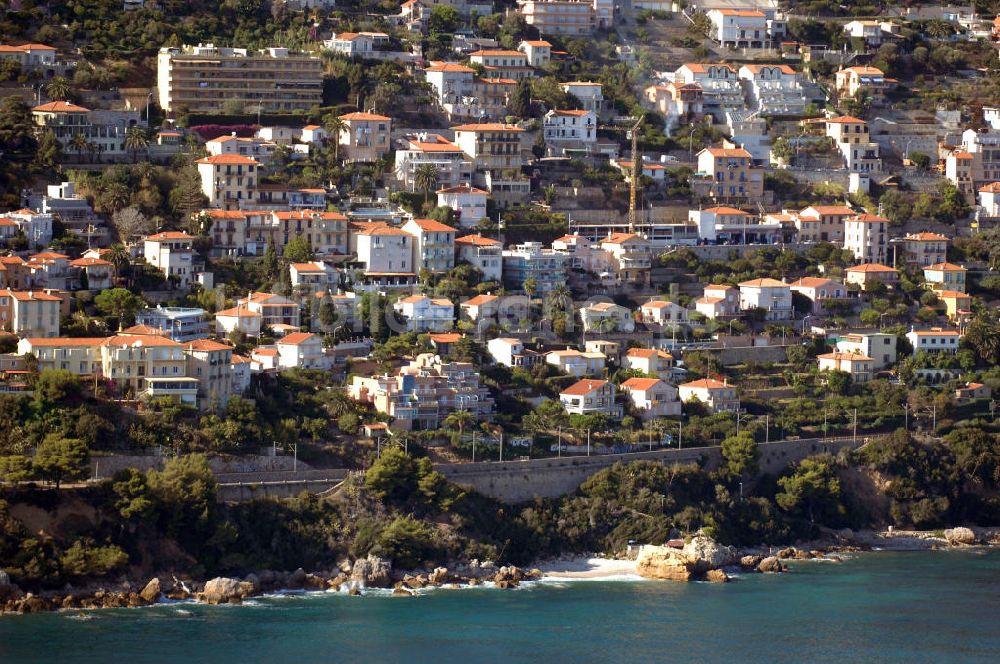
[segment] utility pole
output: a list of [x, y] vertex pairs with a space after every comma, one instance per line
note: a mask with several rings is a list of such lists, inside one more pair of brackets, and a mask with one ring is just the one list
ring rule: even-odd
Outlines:
[[587, 456], [589, 457], [591, 454], [591, 433], [590, 429], [587, 429]]
[[765, 444], [769, 443], [769, 416], [767, 413], [765, 416]]
[[680, 450], [682, 446], [682, 433], [683, 421], [681, 418], [679, 421], [678, 445], [678, 450]]
[[853, 436], [853, 445], [856, 445], [857, 439], [857, 408], [854, 408]]
[[472, 436], [472, 463], [475, 463], [476, 441], [476, 432], [474, 428]]
[[293, 446], [293, 472], [297, 474], [297, 444], [296, 442]]
[[651, 452], [653, 448], [653, 432], [652, 421], [650, 421], [649, 432], [649, 451]]
[[503, 451], [503, 432], [501, 429], [499, 436], [499, 460], [502, 464], [503, 459], [502, 455]]
[[561, 427], [558, 427], [557, 430], [557, 457], [561, 458]]
[[633, 166], [630, 181], [629, 229], [629, 233], [634, 233], [636, 228], [638, 178], [641, 173], [642, 165], [641, 155], [638, 150], [638, 131], [643, 121], [643, 116], [640, 115], [631, 129], [632, 154]]

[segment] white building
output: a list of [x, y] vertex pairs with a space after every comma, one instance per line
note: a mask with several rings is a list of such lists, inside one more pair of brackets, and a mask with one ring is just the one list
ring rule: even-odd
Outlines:
[[592, 112], [598, 117], [604, 109], [605, 102], [603, 96], [601, 83], [585, 81], [572, 81], [559, 84], [561, 88], [566, 94], [572, 95], [579, 101], [582, 109]]
[[456, 214], [459, 226], [463, 228], [470, 228], [479, 224], [483, 219], [487, 218], [487, 202], [490, 192], [465, 184], [440, 188], [436, 193], [438, 206], [450, 207]]
[[453, 328], [455, 320], [455, 312], [454, 305], [450, 300], [443, 298], [431, 298], [424, 295], [413, 295], [399, 300], [393, 304], [394, 310], [401, 316], [405, 318], [407, 331], [420, 332], [443, 332]]
[[607, 358], [603, 353], [594, 351], [586, 351], [582, 352], [574, 349], [565, 349], [567, 350], [551, 351], [545, 355], [545, 362], [556, 367], [562, 372], [580, 378], [584, 376], [597, 375], [602, 373], [606, 365]]
[[304, 332], [293, 332], [276, 341], [274, 345], [277, 355], [277, 369], [330, 369], [333, 360], [324, 351], [322, 337], [315, 334]]
[[173, 231], [165, 231], [146, 237], [144, 241], [144, 257], [147, 263], [159, 269], [166, 275], [167, 279], [175, 283], [182, 288], [187, 288], [190, 284], [193, 277], [192, 259], [193, 255], [192, 243], [194, 238], [186, 233]]
[[750, 110], [765, 115], [801, 115], [805, 110], [807, 103], [806, 95], [802, 84], [803, 76], [788, 65], [780, 64], [761, 65], [755, 64], [742, 65], [738, 73], [740, 78], [746, 82]]
[[685, 403], [695, 400], [708, 406], [712, 412], [734, 412], [739, 410], [740, 402], [735, 387], [713, 379], [702, 379], [682, 384], [678, 386], [679, 399]]
[[636, 326], [631, 309], [609, 302], [599, 302], [584, 307], [579, 310], [579, 315], [584, 332], [633, 332]]
[[408, 191], [416, 192], [417, 188], [415, 175], [418, 168], [424, 165], [430, 165], [435, 168], [437, 176], [437, 184], [443, 188], [460, 186], [471, 181], [473, 176], [473, 164], [470, 158], [456, 145], [439, 134], [421, 133], [404, 136], [402, 148], [395, 151], [395, 175], [398, 182]]
[[660, 417], [676, 416], [681, 414], [681, 403], [678, 397], [678, 391], [676, 387], [657, 378], [647, 378], [633, 377], [621, 383], [621, 390], [632, 403], [634, 408], [639, 411], [640, 418], [645, 421]]
[[501, 281], [503, 268], [502, 251], [502, 242], [477, 234], [465, 236], [455, 239], [454, 244], [456, 251], [456, 261], [465, 261], [482, 271], [484, 281]]
[[640, 306], [640, 313], [643, 322], [647, 324], [654, 324], [664, 326], [675, 325], [687, 323], [689, 318], [689, 313], [687, 309], [673, 302], [665, 300], [652, 300]]
[[873, 378], [873, 359], [865, 355], [855, 353], [838, 351], [819, 355], [817, 357], [819, 371], [842, 371], [848, 373], [856, 384], [868, 383]]
[[526, 54], [529, 65], [536, 68], [542, 68], [549, 64], [551, 60], [551, 52], [552, 44], [544, 40], [525, 40], [519, 44], [518, 49]]
[[613, 383], [605, 380], [584, 379], [564, 389], [560, 394], [560, 400], [567, 413], [583, 415], [602, 414], [615, 419], [620, 413], [620, 408], [615, 402], [615, 389]]
[[434, 273], [446, 273], [455, 266], [455, 239], [456, 229], [432, 219], [412, 219], [403, 225], [402, 229], [414, 237], [413, 248], [413, 259], [412, 263], [416, 272], [426, 269]]
[[517, 367], [524, 368], [529, 367], [541, 361], [541, 355], [533, 350], [525, 348], [523, 342], [515, 338], [495, 338], [487, 342], [487, 350], [495, 362], [513, 368]]
[[844, 249], [852, 251], [859, 262], [883, 264], [887, 259], [888, 237], [888, 230], [889, 220], [880, 216], [868, 214], [861, 214], [846, 219], [844, 227], [845, 231]]
[[723, 317], [736, 316], [740, 314], [740, 291], [728, 285], [711, 284], [705, 287], [702, 297], [695, 301], [695, 309], [709, 320], [713, 320]]
[[338, 271], [320, 260], [302, 263], [290, 263], [288, 267], [292, 286], [298, 288], [324, 289], [338, 283]]
[[548, 154], [555, 156], [563, 156], [573, 152], [591, 153], [596, 149], [597, 141], [597, 122], [594, 112], [586, 110], [549, 110], [543, 118], [543, 134]]
[[865, 121], [848, 115], [826, 120], [826, 132], [842, 155], [848, 170], [857, 173], [877, 173], [881, 171], [880, 145], [872, 142], [868, 125]]
[[474, 95], [474, 83], [477, 71], [467, 66], [455, 63], [435, 63], [424, 70], [426, 81], [435, 89], [439, 106], [448, 114], [449, 118], [468, 117], [474, 117], [478, 108]]
[[775, 48], [785, 36], [785, 21], [771, 9], [767, 13], [753, 9], [736, 9], [725, 8], [708, 10], [707, 15], [711, 23], [710, 37], [723, 47], [740, 48]]
[[919, 351], [956, 353], [958, 349], [962, 334], [956, 330], [947, 330], [937, 327], [926, 330], [912, 330], [905, 335], [912, 345], [915, 353]]
[[879, 333], [852, 333], [839, 338], [836, 345], [837, 352], [850, 353], [866, 356], [872, 358], [872, 370], [877, 371], [895, 364], [897, 359], [897, 338], [895, 334]]
[[260, 169], [260, 163], [253, 158], [235, 154], [224, 154], [200, 158], [196, 163], [202, 186], [202, 191], [207, 198], [210, 206], [227, 210], [240, 209], [254, 200]]
[[765, 310], [765, 320], [786, 320], [791, 319], [793, 314], [791, 292], [789, 285], [781, 281], [768, 278], [761, 278], [740, 283], [740, 306], [743, 311], [749, 311], [757, 309]]

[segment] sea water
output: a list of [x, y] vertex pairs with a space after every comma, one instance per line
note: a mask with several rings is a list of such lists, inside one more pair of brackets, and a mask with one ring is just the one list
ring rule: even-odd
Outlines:
[[574, 662], [1000, 662], [1000, 551], [967, 551], [855, 554], [841, 562], [793, 561], [791, 573], [780, 575], [740, 574], [729, 584], [659, 582], [639, 580], [587, 581], [552, 580], [528, 584], [517, 590], [475, 588], [426, 592], [411, 598], [390, 597], [385, 591], [357, 598], [328, 592], [257, 598], [241, 606], [206, 606], [187, 603], [140, 608], [0, 617], [0, 664], [75, 662], [202, 663], [214, 664], [364, 662]]

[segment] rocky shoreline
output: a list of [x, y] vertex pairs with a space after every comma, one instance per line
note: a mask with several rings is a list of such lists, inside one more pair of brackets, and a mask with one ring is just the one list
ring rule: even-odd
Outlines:
[[[525, 569], [474, 560], [420, 570], [394, 570], [390, 562], [372, 555], [352, 561], [344, 558], [334, 569], [308, 573], [301, 569], [290, 572], [263, 570], [240, 577], [218, 577], [204, 581], [177, 578], [171, 574], [156, 575], [144, 583], [125, 580], [113, 585], [105, 583], [26, 594], [0, 570], [0, 614], [22, 614], [61, 610], [142, 607], [166, 601], [193, 601], [209, 604], [237, 604], [256, 596], [289, 591], [332, 591], [361, 596], [366, 589], [391, 589], [392, 596], [413, 596], [421, 589], [473, 587], [489, 584], [500, 589], [516, 588], [523, 582], [541, 579], [546, 575], [537, 568]], [[783, 547], [754, 547], [741, 550], [717, 543], [699, 533], [678, 546], [643, 545], [634, 555], [634, 574], [656, 580], [728, 582], [734, 572], [785, 573], [788, 560], [826, 559], [840, 561], [839, 554], [875, 550], [927, 550], [1000, 545], [1000, 529], [974, 529], [962, 527], [939, 531], [826, 531], [820, 539]], [[552, 576], [566, 578], [602, 578], [601, 574], [581, 572], [555, 572]], [[558, 568], [560, 563], [550, 561], [549, 566]], [[621, 566], [615, 566], [614, 573], [622, 573]]]

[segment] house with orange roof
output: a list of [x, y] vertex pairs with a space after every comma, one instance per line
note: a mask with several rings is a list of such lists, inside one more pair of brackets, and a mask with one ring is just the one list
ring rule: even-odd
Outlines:
[[608, 359], [602, 352], [594, 351], [581, 351], [571, 348], [563, 350], [553, 350], [545, 354], [545, 362], [555, 367], [562, 372], [580, 378], [587, 376], [601, 375], [605, 368]]
[[906, 234], [903, 241], [905, 250], [906, 260], [908, 264], [924, 267], [945, 263], [947, 259], [947, 253], [950, 242], [948, 237], [938, 233], [924, 232]]
[[582, 324], [584, 332], [610, 333], [615, 332], [632, 333], [635, 329], [635, 322], [632, 311], [628, 308], [611, 302], [596, 302], [583, 307], [577, 311]]
[[498, 240], [485, 237], [480, 234], [473, 234], [456, 238], [454, 242], [456, 257], [456, 263], [464, 261], [479, 269], [483, 274], [483, 281], [493, 281], [500, 282], [502, 278], [502, 243]]
[[348, 163], [371, 163], [376, 161], [387, 154], [391, 148], [391, 139], [392, 120], [389, 116], [366, 112], [355, 112], [339, 116], [344, 125], [339, 134], [338, 141], [340, 145], [340, 157]]
[[472, 321], [476, 322], [490, 320], [496, 320], [501, 304], [501, 297], [490, 294], [479, 294], [460, 303], [459, 307], [462, 315]]
[[591, 379], [583, 379], [566, 388], [560, 392], [560, 402], [568, 414], [591, 415], [604, 415], [610, 418], [615, 419], [621, 416], [621, 408], [615, 401], [616, 391], [613, 383], [607, 380]]
[[687, 323], [689, 319], [689, 313], [687, 309], [675, 303], [668, 300], [658, 299], [653, 299], [640, 306], [640, 314], [642, 322], [648, 325], [672, 326]]
[[1000, 182], [991, 182], [982, 186], [978, 190], [978, 199], [979, 205], [982, 210], [982, 216], [988, 218], [996, 218], [1000, 217]]
[[227, 210], [241, 209], [246, 203], [255, 200], [260, 170], [260, 163], [251, 157], [235, 154], [221, 154], [197, 159], [196, 164], [201, 182], [203, 192], [207, 198], [210, 206]]
[[568, 109], [552, 109], [545, 114], [542, 121], [543, 129], [543, 135], [548, 156], [566, 156], [570, 154], [589, 154], [595, 151], [597, 144], [597, 117], [593, 111]]
[[485, 69], [487, 77], [492, 78], [509, 79], [515, 81], [534, 77], [534, 69], [529, 65], [527, 53], [519, 50], [497, 49], [480, 49], [469, 54], [469, 59], [471, 63], [479, 65]]
[[571, 95], [580, 102], [580, 107], [584, 110], [594, 113], [596, 117], [600, 117], [606, 106], [601, 83], [592, 81], [577, 81], [561, 82], [560, 87], [564, 93]]
[[599, 250], [608, 256], [601, 262], [607, 264], [611, 269], [618, 283], [623, 283], [639, 285], [649, 285], [653, 254], [650, 241], [644, 237], [634, 233], [613, 233], [599, 242]]
[[374, 274], [397, 275], [415, 277], [416, 273], [413, 261], [413, 250], [414, 236], [401, 229], [380, 224], [370, 224], [351, 232], [351, 240], [354, 244], [358, 263], [362, 265], [366, 275], [370, 276]]
[[844, 241], [843, 248], [854, 253], [856, 259], [862, 263], [884, 263], [888, 258], [888, 232], [889, 220], [878, 215], [863, 213], [845, 219], [844, 226]]
[[229, 335], [236, 331], [248, 337], [260, 337], [262, 326], [262, 315], [257, 311], [253, 311], [245, 306], [238, 306], [215, 312], [215, 321], [217, 333], [221, 335]]
[[276, 143], [257, 136], [249, 137], [238, 136], [235, 132], [206, 140], [205, 145], [206, 150], [211, 156], [226, 155], [240, 155], [252, 158], [262, 162], [267, 162], [278, 147]]
[[423, 70], [426, 81], [435, 89], [438, 104], [450, 119], [478, 117], [479, 108], [477, 104], [469, 102], [474, 95], [474, 83], [477, 76], [476, 70], [462, 64], [446, 62], [433, 62]]
[[897, 335], [883, 332], [869, 332], [867, 333], [850, 333], [839, 338], [836, 344], [836, 350], [840, 352], [866, 356], [872, 358], [872, 368], [875, 372], [895, 364], [897, 360]]
[[436, 169], [438, 176], [438, 185], [442, 188], [447, 188], [466, 185], [472, 181], [474, 168], [471, 159], [456, 144], [439, 134], [423, 132], [404, 136], [395, 153], [395, 176], [400, 185], [409, 192], [417, 192], [416, 171], [420, 166], [429, 164]]
[[274, 346], [278, 353], [276, 365], [277, 370], [298, 368], [303, 369], [329, 369], [333, 363], [333, 358], [325, 353], [322, 337], [316, 334], [305, 332], [291, 332], [275, 342]]
[[840, 371], [848, 373], [855, 384], [863, 384], [872, 380], [874, 363], [872, 358], [858, 353], [836, 351], [829, 353], [821, 354], [817, 356], [819, 372]]
[[860, 93], [867, 97], [871, 97], [875, 103], [882, 103], [887, 91], [896, 85], [896, 80], [886, 77], [883, 71], [870, 65], [861, 65], [841, 69], [835, 73], [835, 86], [838, 93], [843, 97], [855, 97]]
[[857, 173], [877, 173], [882, 171], [879, 144], [872, 141], [868, 124], [863, 120], [850, 116], [842, 116], [826, 120], [826, 135], [833, 141], [834, 145], [844, 158], [844, 163], [849, 171]]
[[473, 123], [451, 127], [455, 135], [454, 143], [466, 154], [470, 156], [477, 171], [502, 171], [506, 169], [520, 169], [523, 164], [521, 153], [521, 136], [525, 131], [518, 126], [501, 123]]
[[388, 51], [390, 39], [389, 35], [382, 32], [364, 31], [360, 32], [343, 32], [333, 35], [331, 39], [324, 41], [324, 48], [351, 58], [380, 59], [378, 53], [382, 51]]
[[543, 360], [543, 356], [535, 350], [526, 347], [522, 340], [515, 338], [499, 337], [487, 341], [487, 351], [496, 363], [513, 368], [527, 368], [539, 363]]
[[738, 71], [739, 78], [745, 82], [749, 105], [764, 115], [800, 115], [804, 113], [807, 103], [807, 96], [803, 87], [804, 78], [801, 73], [786, 64], [744, 64]]
[[971, 296], [964, 292], [953, 290], [939, 290], [937, 294], [938, 299], [945, 304], [946, 314], [951, 322], [958, 323], [967, 323], [972, 317]]
[[425, 269], [436, 274], [446, 273], [455, 266], [455, 241], [456, 229], [452, 227], [432, 219], [422, 219], [414, 218], [404, 224], [402, 230], [413, 236], [414, 240], [411, 245], [413, 252], [412, 263], [414, 271], [419, 272]]
[[50, 251], [44, 251], [28, 256], [27, 267], [30, 274], [30, 283], [33, 287], [63, 290], [69, 290], [74, 282], [75, 270], [70, 270], [69, 257], [61, 253]]
[[321, 261], [314, 261], [301, 263], [289, 262], [289, 271], [292, 287], [297, 288], [306, 288], [314, 291], [318, 288], [326, 288], [337, 283], [339, 275], [337, 271], [327, 264]]
[[460, 227], [465, 228], [470, 228], [479, 224], [482, 220], [487, 218], [487, 201], [489, 197], [488, 191], [466, 184], [461, 184], [453, 186], [439, 188], [436, 193], [438, 206], [448, 207], [454, 211]]
[[420, 294], [406, 297], [396, 301], [393, 305], [394, 311], [400, 316], [404, 318], [406, 331], [417, 332], [445, 332], [450, 330], [454, 327], [455, 319], [455, 306], [451, 301], [445, 298], [433, 298]]
[[56, 67], [57, 63], [57, 51], [54, 47], [38, 43], [30, 43], [14, 46], [5, 44], [0, 46], [0, 59], [11, 59], [17, 61], [21, 66], [23, 72], [31, 69]]
[[237, 299], [237, 308], [242, 307], [261, 315], [261, 326], [264, 328], [279, 324], [288, 325], [297, 328], [301, 326], [300, 313], [300, 305], [296, 302], [283, 296], [261, 292], [250, 293], [247, 297]]
[[845, 283], [822, 277], [803, 277], [788, 285], [792, 293], [798, 293], [808, 299], [811, 303], [810, 314], [821, 315], [826, 313], [825, 304], [831, 302], [843, 302], [849, 295]]
[[[3, 217], [14, 223], [24, 235], [28, 241], [29, 247], [47, 247], [53, 238], [53, 215], [51, 211], [39, 212], [26, 207], [18, 210], [0, 214]], [[63, 224], [69, 230], [75, 232], [79, 231], [75, 223], [75, 215], [65, 209], [61, 209], [59, 214]], [[58, 191], [65, 188], [61, 185], [57, 186], [50, 185], [47, 189], [49, 196], [43, 197], [43, 209], [51, 200], [51, 195], [54, 190]], [[85, 198], [81, 202], [90, 210]], [[72, 184], [68, 188], [72, 192]]]
[[623, 382], [620, 387], [626, 398], [638, 412], [641, 419], [647, 421], [659, 417], [667, 417], [681, 414], [681, 403], [678, 397], [678, 388], [658, 378], [649, 378], [633, 377]]
[[735, 317], [741, 315], [740, 302], [740, 291], [731, 286], [722, 284], [711, 284], [705, 286], [702, 297], [695, 301], [695, 310], [709, 320], [715, 320], [728, 317]]
[[760, 278], [739, 283], [741, 310], [746, 311], [760, 310], [764, 312], [765, 320], [790, 320], [793, 316], [792, 300], [790, 287], [787, 283], [770, 278]]
[[775, 48], [786, 36], [786, 23], [783, 16], [770, 8], [765, 11], [753, 9], [715, 8], [706, 12], [711, 25], [708, 36], [724, 48], [746, 48], [769, 49]]
[[146, 237], [144, 241], [144, 257], [147, 263], [163, 272], [168, 280], [183, 288], [187, 288], [194, 277], [193, 262], [193, 237], [185, 232], [175, 231], [163, 231]]
[[186, 375], [186, 359], [183, 345], [168, 338], [154, 335], [135, 335], [117, 334], [104, 340], [101, 344], [101, 376], [109, 382], [111, 393], [120, 398], [146, 400], [167, 397], [177, 402], [193, 406], [197, 406], [198, 379]]
[[923, 270], [925, 285], [936, 291], [947, 290], [965, 292], [967, 269], [963, 266], [945, 262], [926, 266]]
[[17, 256], [0, 256], [0, 287], [12, 288], [18, 290], [31, 286], [31, 271], [28, 265], [27, 261]]
[[536, 28], [541, 35], [562, 35], [579, 37], [591, 34], [597, 25], [595, 3], [585, 2], [577, 2], [573, 0], [518, 0], [517, 11], [524, 19], [527, 24]]
[[233, 346], [208, 339], [196, 339], [183, 344], [186, 376], [197, 378], [197, 407], [203, 411], [212, 410], [219, 411], [225, 408], [233, 394], [240, 393], [234, 390], [232, 365], [233, 359]]
[[58, 337], [62, 299], [57, 295], [45, 291], [41, 289], [24, 291], [13, 290], [9, 287], [0, 291], [0, 328], [22, 337]]
[[673, 380], [675, 361], [673, 356], [664, 350], [634, 347], [627, 350], [622, 357], [622, 368], [637, 370], [649, 375], [655, 376], [667, 380]]
[[544, 40], [522, 40], [517, 49], [525, 54], [529, 66], [537, 68], [544, 68], [551, 60], [551, 54], [552, 44]]
[[252, 361], [250, 357], [233, 353], [231, 356], [230, 366], [231, 380], [231, 390], [233, 395], [244, 395], [250, 386], [252, 374]]
[[108, 261], [98, 258], [82, 257], [69, 262], [70, 267], [77, 271], [75, 281], [82, 289], [85, 283], [87, 290], [98, 291], [112, 288], [113, 265]]
[[823, 242], [842, 243], [844, 239], [844, 223], [847, 218], [856, 215], [856, 211], [845, 205], [812, 205], [801, 210], [794, 216], [794, 224], [797, 231], [798, 241], [804, 243]]
[[763, 169], [754, 165], [752, 155], [743, 148], [713, 148], [702, 149], [697, 155], [698, 173], [691, 177], [697, 195], [723, 201], [736, 201], [759, 202], [763, 195]]
[[39, 372], [49, 369], [60, 369], [69, 371], [78, 376], [91, 376], [102, 375], [102, 356], [101, 349], [106, 337], [38, 337], [24, 336], [18, 342], [16, 353], [21, 356], [30, 354], [36, 358]]
[[723, 381], [716, 380], [711, 378], [707, 378], [684, 383], [678, 386], [678, 395], [680, 400], [685, 403], [696, 401], [706, 405], [713, 412], [735, 412], [739, 410], [740, 403], [736, 388]]
[[846, 283], [859, 285], [862, 291], [866, 291], [883, 286], [892, 286], [899, 283], [899, 276], [898, 271], [883, 264], [875, 263], [866, 263], [851, 267], [846, 270]]
[[915, 353], [919, 351], [957, 353], [962, 335], [958, 330], [944, 329], [936, 326], [926, 330], [917, 330], [912, 328], [905, 336], [910, 342]]
[[[92, 110], [67, 101], [54, 101], [32, 107], [32, 116], [38, 132], [51, 131], [67, 155], [75, 152], [72, 143], [75, 135], [81, 135], [108, 159], [124, 156], [127, 151], [124, 144], [124, 139], [127, 128], [143, 124], [141, 115], [138, 110]], [[77, 158], [81, 159], [82, 155], [77, 152]]]
[[956, 388], [955, 393], [955, 401], [960, 404], [979, 399], [991, 399], [992, 392], [990, 387], [981, 383], [969, 382], [965, 386]]

